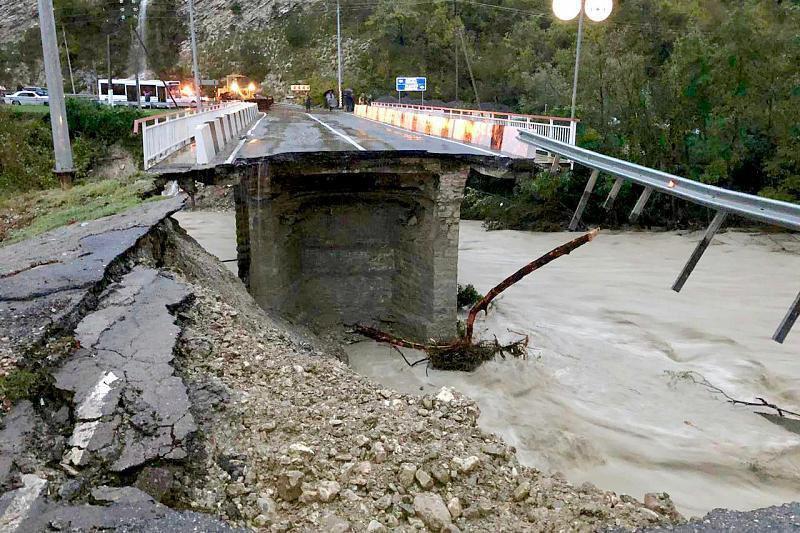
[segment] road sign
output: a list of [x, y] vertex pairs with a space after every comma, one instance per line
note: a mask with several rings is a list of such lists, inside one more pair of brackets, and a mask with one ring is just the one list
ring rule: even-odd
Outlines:
[[427, 77], [396, 77], [396, 90], [399, 92], [422, 92], [426, 91], [427, 81]]
[[306, 92], [310, 91], [310, 85], [296, 84], [298, 85], [291, 85], [291, 90], [295, 92]]

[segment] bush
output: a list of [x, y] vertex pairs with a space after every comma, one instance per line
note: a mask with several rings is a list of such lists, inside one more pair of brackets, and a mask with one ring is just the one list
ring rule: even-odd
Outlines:
[[294, 15], [289, 18], [284, 28], [285, 36], [287, 42], [291, 48], [304, 48], [310, 41], [311, 35], [307, 21], [300, 15]]
[[484, 297], [475, 288], [471, 283], [465, 286], [458, 284], [457, 301], [457, 305], [459, 309], [471, 307]]
[[106, 155], [110, 146], [114, 144], [118, 144], [131, 153], [136, 161], [141, 161], [142, 157], [141, 139], [132, 133], [133, 122], [145, 115], [137, 109], [129, 107], [112, 107], [104, 106], [94, 102], [76, 99], [66, 99], [67, 116], [73, 143], [74, 161], [79, 178], [84, 177], [97, 161]]
[[18, 113], [12, 110], [0, 109], [0, 197], [27, 190], [48, 188], [58, 185], [53, 175], [54, 166], [51, 135], [48, 116]]
[[71, 134], [75, 137], [81, 137], [103, 141], [108, 145], [120, 142], [124, 145], [133, 143], [139, 140], [132, 135], [133, 122], [144, 116], [139, 110], [133, 107], [122, 106], [114, 107], [104, 106], [91, 101], [69, 98], [66, 102], [67, 117]]

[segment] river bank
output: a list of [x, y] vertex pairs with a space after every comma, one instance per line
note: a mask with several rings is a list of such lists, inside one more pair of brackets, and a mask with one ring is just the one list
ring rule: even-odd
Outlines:
[[[704, 378], [734, 397], [749, 400], [762, 395], [788, 409], [800, 409], [800, 397], [792, 379], [800, 370], [795, 354], [800, 353], [800, 338], [794, 334], [782, 347], [768, 339], [790, 299], [794, 277], [800, 265], [800, 245], [796, 236], [752, 234], [733, 231], [719, 235], [681, 295], [667, 289], [696, 242], [697, 234], [629, 232], [606, 232], [586, 247], [539, 272], [504, 295], [481, 326], [502, 337], [514, 337], [508, 330], [532, 335], [529, 361], [494, 361], [471, 375], [409, 369], [396, 353], [367, 342], [349, 347], [350, 364], [360, 373], [399, 391], [431, 393], [446, 384], [474, 399], [481, 409], [480, 428], [496, 433], [517, 448], [521, 462], [546, 471], [559, 471], [576, 484], [586, 481], [638, 496], [654, 490], [667, 490], [685, 515], [699, 515], [715, 507], [748, 509], [797, 499], [796, 483], [800, 472], [798, 436], [753, 413], [753, 408], [734, 406], [699, 382]], [[461, 226], [459, 280], [484, 291], [525, 262], [569, 238], [567, 234], [505, 231], [486, 233], [477, 222], [464, 221]], [[233, 216], [186, 212], [176, 215], [187, 228], [203, 226], [197, 240], [222, 259], [232, 254]]]
[[353, 372], [336, 346], [259, 308], [238, 279], [167, 217], [184, 205], [182, 197], [144, 205], [123, 214], [80, 225], [67, 226], [1, 249], [0, 348], [12, 355], [2, 380], [28, 373], [35, 381], [3, 405], [0, 421], [0, 527], [5, 531], [124, 529], [163, 531], [232, 531], [238, 528], [277, 531], [475, 531], [588, 530], [672, 525], [679, 520], [667, 495], [651, 494], [645, 502], [584, 484], [575, 487], [562, 478], [520, 464], [512, 446], [476, 426], [480, 411], [475, 402], [448, 388], [424, 396], [391, 390]]

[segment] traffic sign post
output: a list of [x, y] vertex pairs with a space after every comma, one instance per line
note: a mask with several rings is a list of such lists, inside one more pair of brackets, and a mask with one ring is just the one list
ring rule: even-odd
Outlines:
[[398, 101], [400, 101], [401, 92], [420, 92], [423, 105], [424, 105], [424, 94], [427, 88], [427, 77], [396, 77], [396, 89], [398, 93]]

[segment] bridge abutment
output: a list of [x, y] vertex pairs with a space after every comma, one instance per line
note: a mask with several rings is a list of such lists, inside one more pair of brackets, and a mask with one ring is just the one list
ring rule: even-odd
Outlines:
[[469, 165], [454, 158], [412, 153], [389, 155], [385, 153], [363, 154], [339, 153], [277, 156], [243, 166], [236, 196], [240, 277], [247, 282], [256, 302], [324, 329], [340, 324], [369, 323], [418, 340], [451, 338], [455, 336], [459, 223], [461, 202]]

